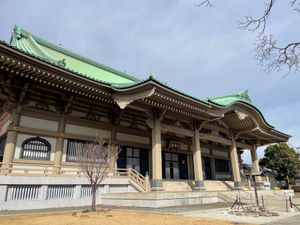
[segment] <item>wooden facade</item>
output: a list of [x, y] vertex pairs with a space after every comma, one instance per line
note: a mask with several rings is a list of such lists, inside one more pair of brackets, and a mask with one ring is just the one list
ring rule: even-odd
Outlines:
[[146, 80], [128, 84], [116, 85], [95, 80], [17, 49], [7, 43], [0, 43], [1, 113], [0, 119], [1, 129], [1, 140], [4, 140], [1, 155], [2, 169], [28, 164], [29, 165], [56, 167], [58, 175], [62, 166], [77, 166], [72, 149], [72, 142], [77, 141], [93, 141], [96, 136], [103, 138], [108, 143], [115, 143], [121, 146], [122, 150], [114, 167], [124, 168], [130, 167], [145, 175], [149, 173], [152, 190], [163, 190], [163, 179], [189, 179], [195, 181], [195, 189], [203, 189], [203, 179], [233, 179], [237, 188], [241, 187], [240, 154], [243, 149], [251, 151], [254, 171], [259, 170], [256, 152], [257, 147], [271, 143], [288, 141], [289, 136], [276, 130], [266, 122], [260, 111], [252, 105], [244, 101], [236, 101], [229, 105], [225, 106], [209, 100], [205, 101], [197, 99], [175, 90], [158, 81], [151, 76]]

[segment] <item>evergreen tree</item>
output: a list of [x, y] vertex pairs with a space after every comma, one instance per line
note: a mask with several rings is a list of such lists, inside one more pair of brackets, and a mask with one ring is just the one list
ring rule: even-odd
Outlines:
[[285, 181], [286, 183], [286, 187], [287, 189], [290, 182], [290, 179], [293, 179], [297, 171], [300, 167], [299, 157], [299, 153], [285, 143], [280, 143], [278, 144], [273, 144], [268, 146], [265, 151], [264, 158], [261, 159], [259, 163], [260, 165], [276, 171], [277, 175], [276, 179], [279, 181]]

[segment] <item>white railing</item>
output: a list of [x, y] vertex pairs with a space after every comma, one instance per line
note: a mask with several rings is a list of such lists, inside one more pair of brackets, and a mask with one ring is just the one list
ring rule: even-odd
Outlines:
[[75, 189], [75, 185], [50, 185], [48, 186], [47, 199], [58, 199], [73, 198], [74, 191]]
[[[50, 165], [46, 165], [31, 163], [0, 163], [0, 175], [25, 175], [31, 176], [29, 175], [50, 176], [63, 176], [80, 177], [84, 176], [84, 173], [80, 167], [75, 165], [68, 165], [58, 166]], [[128, 170], [126, 169], [116, 169], [112, 168], [109, 172], [110, 177], [111, 176], [128, 176]]]
[[9, 185], [7, 188], [7, 190], [6, 201], [23, 200], [37, 200], [39, 197], [41, 186], [39, 185]]
[[129, 169], [128, 170], [129, 178], [137, 185], [140, 190], [141, 188], [141, 191], [145, 191], [146, 190], [146, 186], [145, 177], [135, 170], [131, 168]]
[[[75, 165], [65, 165], [59, 166], [49, 165], [45, 165], [33, 163], [0, 163], [0, 175], [8, 176], [53, 176], [76, 177], [85, 177], [84, 173], [80, 167]], [[130, 168], [128, 169], [112, 168], [109, 172], [109, 177], [125, 177], [129, 178], [132, 184], [139, 187], [137, 188], [141, 191], [147, 190], [147, 185], [145, 181], [145, 177], [135, 170]]]

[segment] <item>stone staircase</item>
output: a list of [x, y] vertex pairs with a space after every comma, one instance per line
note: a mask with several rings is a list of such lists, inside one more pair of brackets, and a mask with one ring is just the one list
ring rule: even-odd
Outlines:
[[206, 191], [226, 191], [231, 190], [231, 185], [232, 187], [233, 183], [232, 181], [226, 181], [226, 184], [224, 181], [210, 180], [205, 180], [204, 182], [204, 186]]
[[[172, 181], [164, 180], [163, 183], [164, 191], [169, 192], [180, 192], [193, 191], [194, 183], [194, 181], [187, 180], [183, 181], [175, 181], [177, 180]], [[210, 180], [206, 180], [205, 179], [204, 184], [205, 191], [217, 191], [215, 192], [224, 191], [228, 191], [233, 189], [234, 187], [234, 183], [231, 181], [226, 181]]]
[[183, 192], [192, 191], [194, 185], [192, 181], [163, 181], [163, 183], [164, 191], [169, 192]]

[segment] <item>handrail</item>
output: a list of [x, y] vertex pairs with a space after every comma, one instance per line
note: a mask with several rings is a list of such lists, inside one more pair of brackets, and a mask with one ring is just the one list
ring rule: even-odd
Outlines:
[[139, 186], [140, 190], [141, 188], [143, 192], [144, 190], [145, 192], [146, 188], [145, 177], [137, 171], [135, 169], [129, 168], [128, 170], [130, 179], [134, 182], [135, 182], [135, 184]]
[[[63, 165], [59, 166], [51, 165], [44, 165], [33, 163], [21, 163], [0, 163], [0, 175], [5, 175], [5, 176], [9, 175], [30, 176], [54, 176], [77, 177], [83, 177], [84, 173], [80, 167], [75, 165]], [[109, 177], [128, 177], [141, 191], [145, 191], [147, 189], [146, 185], [145, 177], [136, 170], [131, 168], [127, 169], [123, 168], [111, 168], [109, 172]]]
[[[0, 163], [0, 175], [34, 175], [55, 176], [61, 175], [66, 176], [73, 176], [80, 177], [84, 175], [82, 170], [80, 167], [67, 165], [68, 166], [66, 166], [43, 165], [32, 163]], [[111, 176], [128, 176], [128, 170], [126, 169], [115, 168], [111, 168], [109, 174]]]

